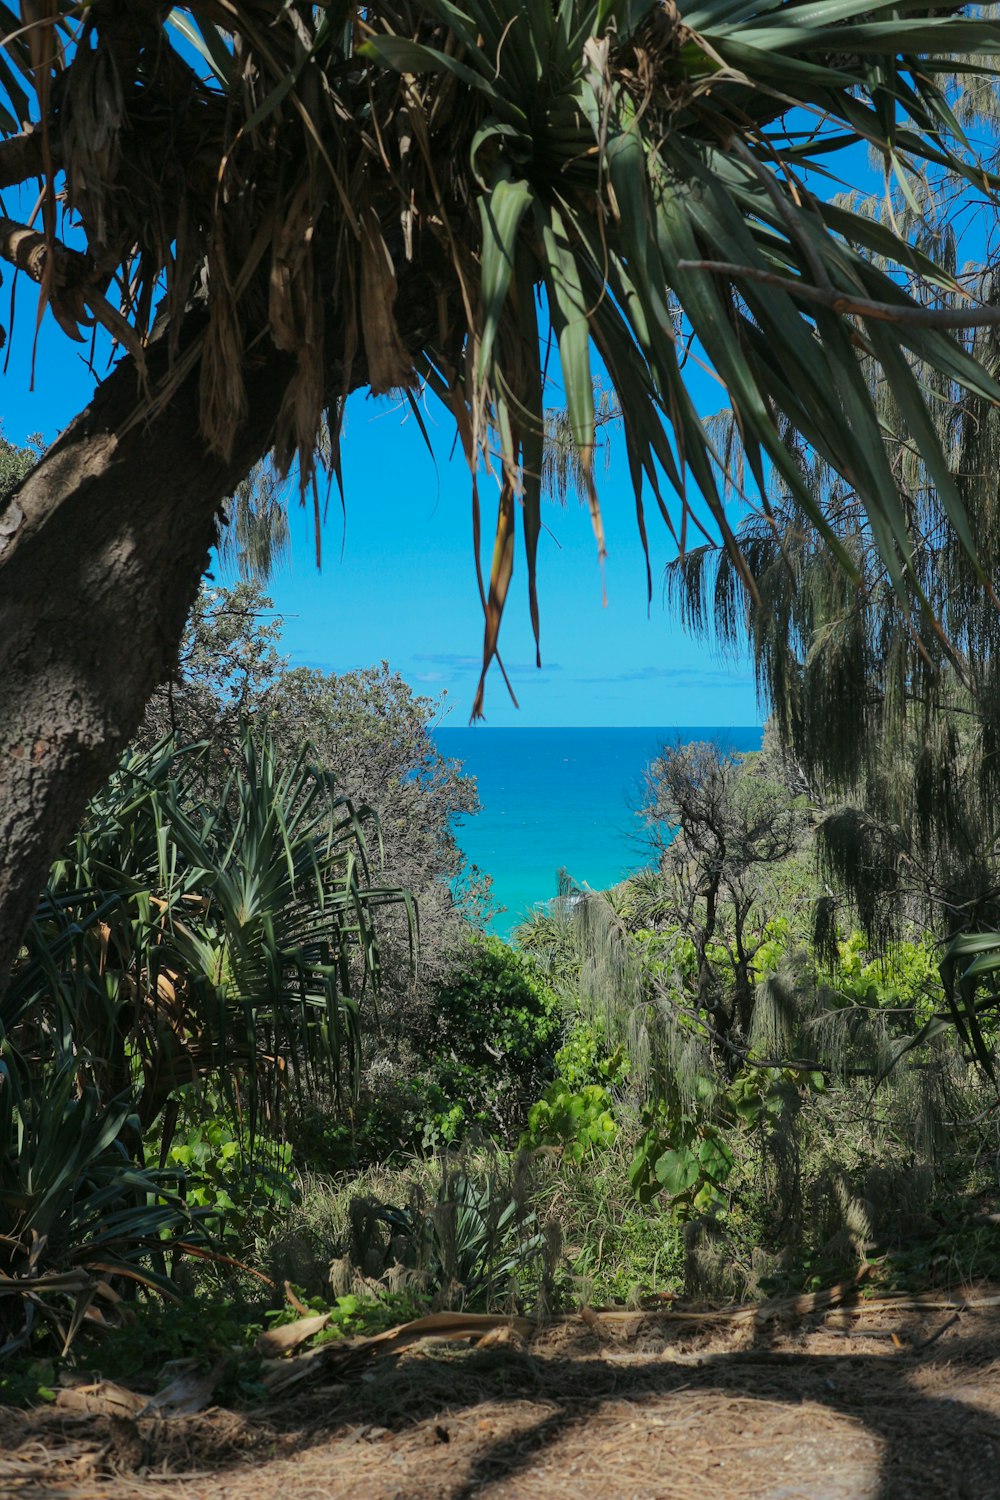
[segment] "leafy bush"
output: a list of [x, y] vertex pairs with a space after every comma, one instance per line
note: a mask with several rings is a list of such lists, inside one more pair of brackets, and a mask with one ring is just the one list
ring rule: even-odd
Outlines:
[[557, 1078], [571, 1088], [595, 1084], [611, 1089], [624, 1084], [628, 1076], [628, 1060], [621, 1046], [609, 1049], [606, 1036], [606, 1027], [597, 1019], [585, 1019], [581, 1016], [570, 1026], [563, 1044], [555, 1055], [554, 1063]]
[[460, 954], [451, 977], [434, 988], [429, 1003], [415, 1024], [413, 1042], [418, 1061], [418, 1088], [426, 1104], [424, 1145], [458, 1140], [472, 1127], [509, 1145], [515, 1142], [531, 1106], [553, 1075], [556, 1051], [563, 1030], [562, 1011], [558, 996], [543, 979], [534, 961], [493, 936], [480, 936], [470, 941]]
[[725, 1192], [736, 1163], [734, 1131], [770, 1130], [798, 1113], [801, 1089], [823, 1092], [825, 1085], [822, 1072], [788, 1067], [759, 1067], [749, 1063], [723, 1088], [708, 1079], [698, 1080], [690, 1098], [683, 1101], [676, 1097], [647, 1105], [643, 1112], [644, 1131], [637, 1145], [630, 1172], [630, 1182], [640, 1202], [648, 1202], [662, 1190], [682, 1218], [721, 1213], [727, 1207]]
[[0, 1357], [30, 1344], [36, 1332], [49, 1331], [66, 1350], [86, 1319], [113, 1325], [119, 1315], [122, 1287], [140, 1284], [174, 1294], [164, 1272], [151, 1263], [151, 1251], [160, 1262], [176, 1240], [204, 1240], [197, 1221], [177, 1194], [177, 1174], [140, 1169], [130, 1158], [121, 1138], [128, 1123], [129, 1104], [120, 1099], [103, 1106], [94, 1088], [84, 1082], [75, 1060], [67, 1057], [34, 1077], [11, 1048], [0, 1066], [0, 1272], [7, 1282], [7, 1294], [0, 1305]]
[[[164, 742], [145, 754], [127, 753], [105, 790], [92, 801], [77, 836], [56, 864], [0, 1004], [0, 1263], [18, 1291], [0, 1306], [0, 1353], [25, 1343], [44, 1319], [66, 1347], [86, 1317], [113, 1321], [123, 1288], [140, 1283], [177, 1296], [166, 1270], [173, 1241], [204, 1234], [208, 1220], [248, 1242], [254, 1223], [289, 1192], [287, 1151], [251, 1156], [249, 1144], [275, 1128], [290, 1077], [300, 1092], [356, 1072], [362, 988], [379, 977], [373, 913], [399, 894], [370, 887], [361, 814], [301, 757], [280, 765], [271, 742], [245, 733], [238, 765], [220, 787], [209, 779], [201, 749]], [[230, 1112], [230, 1129], [213, 1119], [176, 1141], [176, 1119], [195, 1094]], [[167, 1162], [165, 1173], [145, 1169], [147, 1156]], [[187, 1202], [181, 1179], [193, 1170]]]
[[522, 1147], [533, 1148], [550, 1146], [560, 1148], [565, 1159], [578, 1164], [594, 1151], [610, 1145], [618, 1135], [613, 1090], [626, 1082], [628, 1075], [627, 1059], [621, 1046], [608, 1052], [604, 1025], [599, 1021], [578, 1017], [554, 1059], [557, 1076], [529, 1111], [527, 1129], [522, 1138]]
[[513, 1170], [497, 1161], [488, 1170], [476, 1170], [460, 1160], [456, 1165], [442, 1158], [440, 1179], [433, 1199], [416, 1183], [410, 1189], [409, 1202], [399, 1207], [368, 1197], [355, 1199], [351, 1206], [350, 1261], [370, 1275], [384, 1275], [394, 1265], [404, 1267], [421, 1290], [434, 1294], [439, 1305], [497, 1306], [509, 1301], [519, 1281], [542, 1280], [548, 1242], [533, 1206], [530, 1179], [515, 1163]]
[[180, 1140], [175, 1139], [168, 1152], [168, 1163], [184, 1173], [184, 1197], [189, 1204], [204, 1209], [206, 1220], [233, 1253], [241, 1253], [259, 1236], [267, 1236], [296, 1200], [298, 1192], [291, 1168], [292, 1148], [287, 1143], [259, 1139], [251, 1143], [222, 1116], [193, 1121]]
[[832, 987], [851, 1003], [871, 1005], [900, 1012], [910, 1012], [918, 1022], [926, 1021], [934, 1010], [944, 1002], [944, 989], [939, 968], [940, 956], [937, 945], [926, 935], [919, 942], [907, 941], [898, 942], [882, 957], [872, 957], [869, 944], [861, 933], [854, 931], [837, 944], [838, 956], [830, 976]]
[[528, 1117], [528, 1128], [522, 1140], [526, 1147], [558, 1146], [567, 1160], [579, 1163], [592, 1151], [610, 1144], [617, 1137], [618, 1127], [612, 1113], [613, 1100], [608, 1090], [597, 1084], [588, 1084], [575, 1091], [562, 1079], [557, 1079], [531, 1108]]
[[643, 1122], [646, 1128], [637, 1146], [630, 1171], [630, 1181], [638, 1201], [646, 1204], [662, 1191], [682, 1217], [687, 1218], [719, 1209], [723, 1203], [723, 1190], [734, 1165], [733, 1154], [720, 1127], [712, 1122], [702, 1104], [704, 1097], [683, 1108], [660, 1103], [644, 1109]]
[[620, 1301], [633, 1304], [650, 1293], [682, 1290], [684, 1274], [683, 1226], [663, 1196], [647, 1204], [640, 1204], [629, 1187], [628, 1172], [631, 1150], [627, 1125], [623, 1124], [616, 1138], [602, 1150], [588, 1155], [584, 1171], [551, 1152], [533, 1157], [537, 1211], [546, 1220], [558, 1224], [563, 1244], [563, 1271], [556, 1288], [560, 1301], [571, 1306], [582, 1300], [596, 1306]]
[[165, 1306], [159, 1299], [137, 1300], [126, 1323], [99, 1339], [82, 1340], [75, 1353], [76, 1364], [111, 1378], [139, 1384], [154, 1383], [162, 1365], [183, 1360], [207, 1368], [229, 1359], [237, 1360], [250, 1354], [267, 1315], [261, 1307], [235, 1299], [230, 1293], [200, 1291], [188, 1299]]
[[412, 1291], [381, 1294], [377, 1296], [352, 1293], [327, 1297], [320, 1295], [309, 1296], [304, 1288], [290, 1285], [289, 1290], [296, 1296], [297, 1307], [286, 1301], [282, 1308], [265, 1312], [265, 1322], [271, 1328], [294, 1323], [302, 1316], [301, 1307], [307, 1308], [310, 1313], [321, 1314], [329, 1319], [327, 1326], [310, 1341], [313, 1346], [347, 1337], [375, 1335], [403, 1322], [425, 1315], [428, 1304], [426, 1298]]

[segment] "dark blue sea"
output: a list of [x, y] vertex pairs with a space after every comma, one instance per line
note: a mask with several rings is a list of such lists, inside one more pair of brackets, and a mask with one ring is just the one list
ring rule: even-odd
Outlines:
[[643, 770], [665, 743], [710, 740], [737, 753], [761, 749], [761, 727], [495, 729], [482, 727], [438, 729], [436, 738], [443, 755], [461, 760], [477, 781], [482, 810], [477, 816], [459, 821], [458, 839], [468, 858], [493, 878], [493, 895], [500, 910], [490, 926], [505, 937], [533, 906], [556, 895], [557, 870], [564, 867], [578, 884], [600, 890], [648, 864], [650, 856], [642, 841], [642, 822], [634, 810], [640, 806]]

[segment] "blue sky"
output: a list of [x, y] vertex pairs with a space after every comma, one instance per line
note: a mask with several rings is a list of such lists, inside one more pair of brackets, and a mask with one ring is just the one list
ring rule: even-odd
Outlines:
[[[296, 662], [335, 670], [385, 658], [423, 692], [448, 695], [452, 723], [465, 723], [479, 676], [482, 621], [472, 550], [470, 479], [462, 456], [452, 456], [446, 415], [430, 428], [436, 464], [414, 424], [388, 403], [357, 396], [349, 408], [344, 443], [346, 523], [335, 491], [331, 499], [321, 574], [316, 574], [310, 522], [295, 508], [291, 570], [273, 581], [271, 591], [286, 620], [286, 647]], [[654, 515], [649, 520], [654, 557], [654, 599], [647, 611], [644, 569], [630, 485], [614, 461], [601, 490], [608, 540], [606, 609], [589, 513], [576, 502], [546, 504], [539, 556], [543, 668], [535, 669], [524, 566], [516, 566], [501, 638], [504, 659], [521, 707], [515, 709], [495, 668], [487, 684], [487, 723], [495, 725], [550, 725], [741, 724], [758, 722], [748, 664], [723, 663], [684, 635], [662, 601], [662, 566], [670, 554], [669, 535]], [[496, 488], [488, 477], [482, 484], [485, 532]]]
[[[311, 518], [292, 500], [292, 562], [269, 585], [277, 607], [285, 618], [284, 649], [294, 663], [338, 672], [386, 659], [418, 690], [435, 697], [445, 694], [450, 725], [467, 722], [478, 678], [483, 625], [473, 564], [469, 475], [461, 455], [451, 456], [452, 436], [447, 416], [431, 401], [426, 412], [436, 457], [433, 461], [412, 418], [390, 403], [358, 395], [349, 404], [343, 448], [347, 524], [334, 488], [322, 541], [322, 570], [317, 572]], [[720, 660], [703, 645], [689, 639], [663, 603], [662, 573], [672, 545], [652, 503], [648, 519], [653, 560], [654, 597], [647, 612], [644, 569], [631, 490], [623, 465], [614, 458], [600, 489], [607, 533], [607, 608], [602, 607], [601, 577], [588, 513], [576, 502], [546, 504], [539, 558], [543, 670], [535, 670], [523, 563], [518, 559], [501, 637], [502, 652], [521, 707], [514, 708], [495, 667], [486, 686], [488, 726], [628, 725], [747, 725], [760, 721], [749, 666]], [[15, 443], [38, 431], [49, 442], [88, 401], [93, 385], [79, 346], [73, 346], [47, 318], [39, 342], [34, 393], [28, 391], [34, 312], [32, 288], [22, 285], [2, 409], [4, 432]], [[496, 489], [488, 477], [481, 485], [486, 532]]]
[[[413, 419], [391, 404], [358, 394], [349, 403], [344, 442], [346, 525], [334, 490], [322, 542], [323, 570], [317, 573], [311, 516], [292, 504], [292, 562], [269, 585], [285, 624], [284, 648], [293, 663], [339, 672], [385, 659], [419, 691], [445, 699], [453, 726], [467, 722], [479, 674], [483, 624], [472, 556], [470, 482], [462, 457], [450, 455], [453, 437], [447, 417], [431, 402], [427, 415], [437, 461], [429, 455]], [[663, 601], [663, 570], [674, 549], [651, 499], [647, 511], [653, 570], [653, 600], [647, 610], [644, 566], [626, 467], [612, 446], [612, 468], [599, 484], [608, 543], [606, 609], [589, 517], [577, 503], [546, 505], [539, 555], [543, 669], [535, 670], [522, 557], [518, 557], [500, 644], [521, 708], [513, 707], [495, 666], [487, 683], [486, 722], [494, 726], [743, 726], [761, 721], [749, 660], [723, 660], [707, 645], [687, 637]], [[22, 282], [1, 415], [7, 435], [16, 442], [37, 431], [50, 441], [88, 399], [94, 384], [82, 354], [47, 317], [39, 341], [35, 393], [27, 393], [34, 316], [34, 290]], [[847, 174], [845, 181], [823, 180], [821, 190], [855, 186], [878, 187], [862, 147], [854, 147], [826, 165]], [[691, 362], [694, 400], [706, 416], [725, 402], [721, 389]], [[488, 574], [494, 486], [483, 480], [484, 570]]]

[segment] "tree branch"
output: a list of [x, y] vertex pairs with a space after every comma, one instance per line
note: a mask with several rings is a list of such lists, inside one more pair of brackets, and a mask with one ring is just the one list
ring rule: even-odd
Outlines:
[[[0, 257], [17, 267], [37, 283], [41, 284], [48, 253], [48, 246], [43, 233], [8, 218], [0, 218]], [[90, 273], [89, 258], [83, 253], [69, 249], [59, 241], [54, 246], [57, 275], [63, 282], [84, 280]]]
[[[123, 360], [17, 490], [0, 502], [0, 993], [5, 987], [24, 931], [54, 858], [137, 727], [149, 696], [175, 665], [179, 640], [215, 535], [215, 518], [222, 502], [268, 448], [296, 363], [263, 337], [245, 366], [247, 414], [226, 457], [211, 449], [200, 431], [200, 356], [205, 320], [193, 312], [187, 319], [172, 363], [166, 337], [151, 344], [146, 352], [149, 399], [139, 400], [137, 364]], [[406, 267], [400, 277], [400, 331], [418, 347], [439, 316], [434, 289], [423, 267]], [[326, 370], [328, 388], [334, 396], [368, 382], [364, 356], [331, 337]]]
[[[94, 270], [90, 257], [57, 241], [54, 245], [55, 272], [49, 297], [53, 312], [64, 331], [73, 337], [76, 324], [98, 322], [134, 359], [141, 368], [144, 364], [144, 346], [126, 318], [110, 304], [94, 280]], [[0, 218], [0, 257], [17, 267], [38, 284], [42, 284], [48, 259], [49, 245], [44, 234], [10, 219]]]
[[[84, 802], [108, 775], [154, 687], [167, 673], [212, 544], [217, 506], [266, 447], [293, 367], [287, 357], [273, 351], [247, 374], [250, 420], [242, 426], [229, 460], [212, 453], [198, 434], [198, 368], [196, 364], [163, 412], [129, 426], [139, 402], [136, 366], [124, 360], [0, 511], [0, 962], [0, 993], [54, 853], [71, 831]], [[149, 351], [150, 380], [168, 372], [166, 340]]]

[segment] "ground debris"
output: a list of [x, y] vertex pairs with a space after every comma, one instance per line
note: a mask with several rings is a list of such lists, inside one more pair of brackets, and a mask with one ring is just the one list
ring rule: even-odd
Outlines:
[[311, 1384], [246, 1416], [218, 1409], [191, 1415], [93, 1415], [80, 1411], [0, 1412], [0, 1494], [34, 1500], [138, 1500], [152, 1494], [186, 1500], [296, 1500], [424, 1500], [576, 1500], [585, 1487], [613, 1500], [954, 1500], [985, 1500], [995, 1494], [1000, 1455], [1000, 1297], [980, 1288], [951, 1298], [886, 1298], [848, 1305], [814, 1304], [808, 1317], [734, 1316], [734, 1308], [688, 1318], [677, 1308], [620, 1315], [597, 1312], [556, 1322], [532, 1337], [488, 1338], [469, 1350], [414, 1342], [355, 1377], [318, 1390]]

